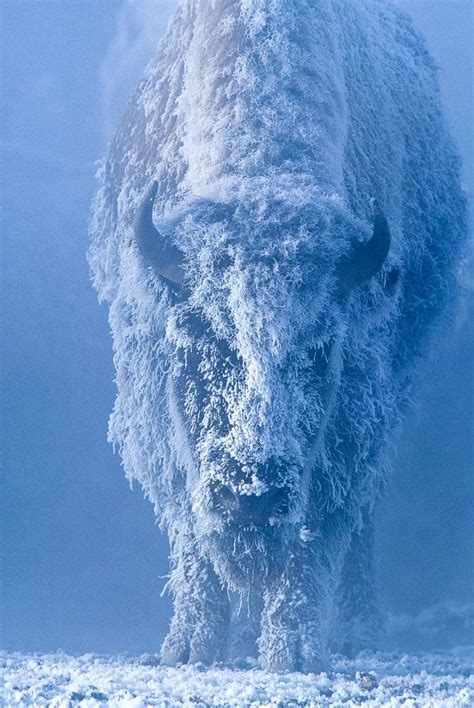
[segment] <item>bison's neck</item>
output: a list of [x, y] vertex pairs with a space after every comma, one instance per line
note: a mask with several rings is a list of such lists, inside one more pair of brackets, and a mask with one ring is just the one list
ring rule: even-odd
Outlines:
[[226, 178], [261, 178], [276, 180], [287, 175], [302, 175], [315, 180], [320, 188], [329, 192], [340, 191], [346, 128], [345, 92], [337, 15], [334, 1], [287, 0], [220, 0], [211, 3], [206, 0], [188, 0], [183, 10], [183, 19], [192, 25], [192, 36], [186, 52], [182, 91], [178, 103], [178, 122], [182, 127], [182, 155], [187, 166], [183, 186], [198, 193], [209, 185]]

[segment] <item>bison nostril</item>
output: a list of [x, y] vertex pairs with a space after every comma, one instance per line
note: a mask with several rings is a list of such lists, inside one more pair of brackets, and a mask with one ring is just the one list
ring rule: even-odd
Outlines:
[[275, 490], [272, 497], [272, 501], [274, 506], [274, 512], [282, 514], [284, 513], [288, 513], [289, 507], [289, 492], [287, 488], [279, 488]]
[[216, 483], [212, 489], [212, 496], [216, 509], [224, 511], [230, 511], [237, 508], [239, 504], [237, 496], [229, 487], [221, 483]]
[[259, 496], [255, 495], [242, 496], [239, 500], [239, 512], [241, 512], [243, 518], [255, 523], [266, 523], [271, 518], [284, 512], [285, 500], [287, 496], [284, 490], [280, 489], [271, 489]]
[[214, 482], [211, 487], [212, 501], [215, 513], [224, 514], [230, 520], [239, 524], [253, 523], [258, 525], [268, 523], [270, 519], [283, 516], [289, 512], [289, 491], [287, 487], [272, 487], [260, 494], [250, 493], [252, 494], [238, 493], [229, 486], [220, 482]]
[[248, 522], [256, 524], [265, 524], [273, 517], [281, 516], [288, 512], [288, 494], [286, 489], [273, 488], [259, 495], [254, 494], [246, 495], [239, 495], [238, 500], [238, 508], [234, 514], [235, 521], [244, 523]]

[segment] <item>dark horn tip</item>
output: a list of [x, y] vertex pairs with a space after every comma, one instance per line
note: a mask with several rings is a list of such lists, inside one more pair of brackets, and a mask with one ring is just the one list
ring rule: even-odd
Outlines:
[[158, 189], [158, 182], [157, 180], [153, 180], [149, 188], [148, 193], [148, 197], [152, 200], [154, 200], [156, 196]]

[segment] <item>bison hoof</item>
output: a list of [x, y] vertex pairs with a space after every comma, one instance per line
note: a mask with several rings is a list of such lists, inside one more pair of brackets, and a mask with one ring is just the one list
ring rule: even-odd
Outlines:
[[187, 663], [189, 658], [189, 643], [182, 637], [177, 640], [175, 636], [168, 636], [163, 643], [160, 654], [160, 663], [164, 666], [174, 667], [178, 665]]
[[188, 661], [189, 664], [200, 664], [205, 666], [209, 666], [221, 660], [222, 660], [222, 656], [216, 652], [210, 652], [203, 650], [193, 650], [190, 654]]
[[330, 671], [330, 665], [328, 660], [319, 656], [315, 656], [307, 659], [303, 662], [303, 672], [306, 673], [316, 674], [327, 673]]
[[179, 654], [171, 652], [162, 652], [160, 658], [160, 665], [170, 667], [175, 667], [181, 664], [187, 663], [188, 659], [188, 655], [184, 652]]
[[311, 673], [315, 674], [326, 673], [330, 670], [330, 666], [328, 660], [320, 654], [315, 653], [309, 657], [303, 658], [299, 655], [293, 656], [285, 653], [261, 657], [261, 666], [264, 670], [272, 672], [293, 672], [297, 671], [305, 673]]
[[273, 658], [271, 659], [262, 659], [260, 663], [263, 670], [274, 673], [278, 673], [290, 671], [291, 672], [297, 670], [294, 661], [277, 658]]
[[171, 642], [166, 641], [161, 651], [160, 660], [161, 665], [171, 667], [175, 667], [182, 664], [190, 664], [194, 665], [199, 664], [208, 666], [222, 659], [222, 652], [218, 651], [215, 647], [208, 649], [204, 647], [192, 647], [192, 640], [190, 649], [189, 644], [177, 646], [173, 646]]

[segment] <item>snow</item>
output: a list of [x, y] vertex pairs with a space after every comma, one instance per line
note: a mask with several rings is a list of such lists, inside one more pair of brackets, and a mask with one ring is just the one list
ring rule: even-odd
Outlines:
[[330, 674], [271, 673], [252, 668], [241, 669], [218, 665], [208, 670], [199, 665], [170, 668], [159, 666], [158, 655], [132, 656], [128, 655], [104, 656], [89, 654], [77, 657], [61, 653], [43, 654], [1, 653], [0, 658], [4, 683], [2, 706], [48, 706], [52, 708], [102, 705], [142, 708], [153, 705], [168, 708], [176, 706], [209, 707], [274, 707], [349, 706], [363, 704], [367, 706], [417, 706], [456, 707], [472, 705], [474, 700], [474, 682], [472, 674], [474, 648], [462, 647], [443, 653], [408, 655], [392, 653], [362, 653], [356, 659], [348, 660], [339, 656], [333, 657], [333, 670]]

